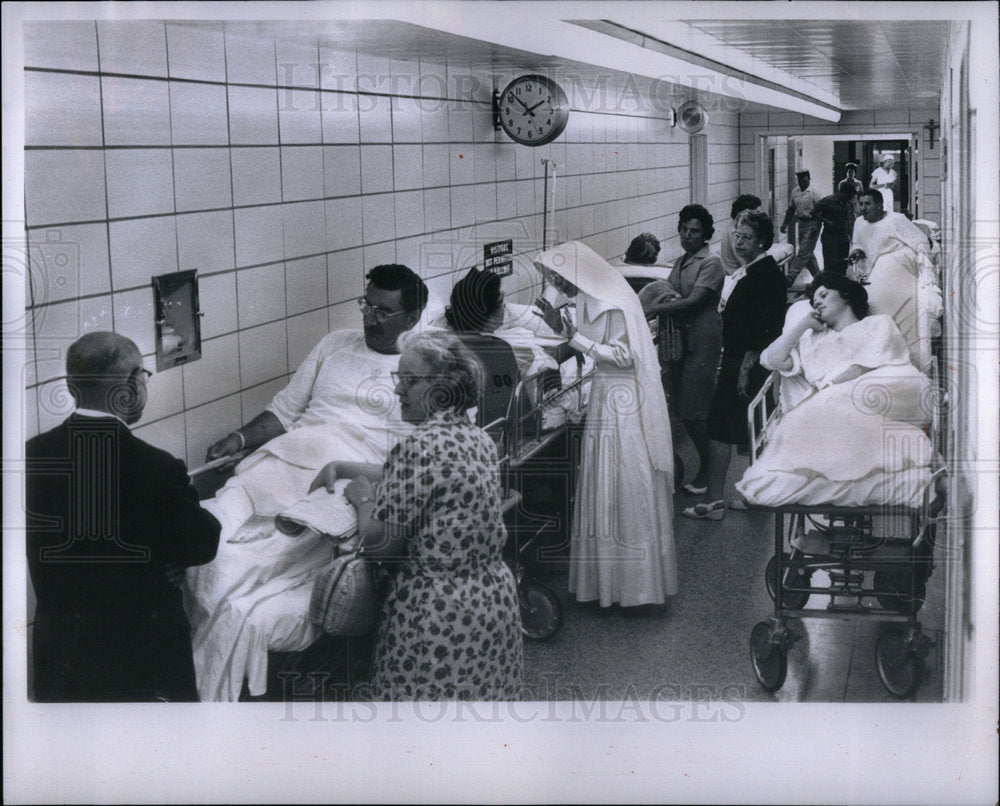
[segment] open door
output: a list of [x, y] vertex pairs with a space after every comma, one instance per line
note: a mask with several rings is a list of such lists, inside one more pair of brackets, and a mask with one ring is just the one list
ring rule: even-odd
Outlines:
[[[873, 171], [880, 166], [885, 158], [891, 156], [894, 160], [894, 169], [898, 176], [895, 189], [893, 211], [914, 213], [912, 206], [912, 155], [910, 140], [867, 140], [860, 143], [862, 159], [859, 165], [858, 177], [867, 189]], [[839, 175], [844, 176], [843, 165]]]

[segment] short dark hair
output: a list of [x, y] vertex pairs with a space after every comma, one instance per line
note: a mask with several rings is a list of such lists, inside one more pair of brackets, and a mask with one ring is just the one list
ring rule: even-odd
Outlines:
[[821, 287], [838, 292], [849, 306], [854, 314], [859, 320], [865, 318], [869, 313], [869, 305], [867, 292], [862, 284], [843, 275], [828, 271], [821, 271], [808, 287], [808, 296], [811, 301], [817, 289]]
[[655, 235], [647, 232], [636, 236], [631, 242], [625, 254], [625, 262], [648, 265], [655, 263], [660, 251], [661, 247], [659, 240]]
[[755, 235], [762, 244], [764, 250], [768, 249], [772, 246], [774, 238], [774, 227], [771, 218], [764, 212], [760, 210], [747, 210], [742, 215], [741, 222], [747, 225], [753, 230]]
[[678, 218], [678, 232], [683, 223], [693, 219], [697, 220], [701, 223], [704, 235], [706, 241], [713, 237], [714, 233], [714, 219], [710, 212], [703, 206], [699, 204], [688, 204], [681, 209]]
[[388, 291], [401, 290], [401, 303], [405, 311], [410, 312], [422, 311], [427, 304], [428, 296], [428, 290], [422, 279], [408, 267], [402, 264], [382, 264], [376, 266], [366, 275], [366, 279], [380, 289]]
[[884, 197], [880, 190], [873, 188], [866, 188], [859, 194], [859, 197], [869, 196], [881, 206], [884, 206]]
[[426, 402], [428, 411], [444, 411], [449, 410], [463, 412], [480, 404], [480, 392], [483, 387], [484, 372], [482, 364], [473, 352], [456, 336], [443, 331], [416, 333], [410, 332], [401, 338], [401, 347], [403, 352], [413, 351], [425, 362], [435, 378], [427, 392]]
[[848, 200], [855, 197], [857, 194], [857, 189], [852, 183], [843, 183], [838, 187], [838, 192]]
[[745, 210], [758, 209], [762, 204], [761, 199], [754, 195], [750, 194], [742, 194], [732, 203], [730, 217], [735, 220], [738, 215]]
[[453, 287], [450, 297], [450, 303], [445, 312], [446, 320], [452, 329], [459, 332], [477, 332], [482, 331], [486, 323], [502, 306], [501, 276], [490, 272], [482, 271], [474, 267]]

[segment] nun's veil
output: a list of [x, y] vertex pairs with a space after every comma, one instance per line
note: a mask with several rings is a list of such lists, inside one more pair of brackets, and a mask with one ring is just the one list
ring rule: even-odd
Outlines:
[[660, 366], [648, 324], [637, 296], [621, 273], [586, 245], [571, 240], [547, 250], [536, 257], [536, 266], [556, 273], [577, 287], [587, 299], [583, 301], [590, 319], [607, 310], [620, 310], [624, 316], [628, 343], [633, 356], [639, 397], [638, 401], [641, 426], [653, 467], [669, 474], [672, 487], [673, 467], [673, 452], [669, 418], [660, 375]]

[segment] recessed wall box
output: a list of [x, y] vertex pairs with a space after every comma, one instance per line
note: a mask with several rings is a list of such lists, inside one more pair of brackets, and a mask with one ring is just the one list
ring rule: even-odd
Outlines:
[[191, 270], [160, 275], [152, 278], [154, 297], [157, 372], [199, 359], [201, 355], [200, 319], [203, 315], [199, 308], [199, 298], [196, 270]]

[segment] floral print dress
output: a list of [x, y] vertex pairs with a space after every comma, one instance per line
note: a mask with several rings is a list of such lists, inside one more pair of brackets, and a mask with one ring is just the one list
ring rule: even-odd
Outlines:
[[500, 506], [501, 487], [496, 447], [490, 437], [460, 413], [438, 411], [389, 452], [375, 502], [375, 519], [403, 527], [406, 534], [406, 558], [398, 564], [384, 602], [377, 633], [371, 682], [376, 699], [421, 700], [459, 699], [474, 700], [518, 699], [522, 690], [523, 656], [520, 617], [514, 576], [502, 557], [506, 536]]

